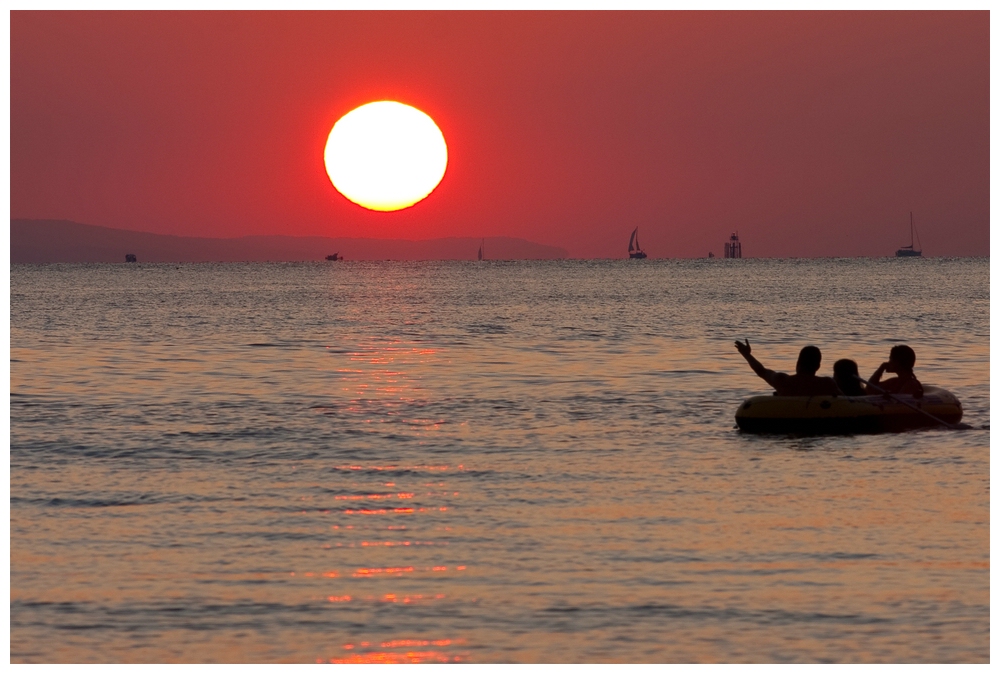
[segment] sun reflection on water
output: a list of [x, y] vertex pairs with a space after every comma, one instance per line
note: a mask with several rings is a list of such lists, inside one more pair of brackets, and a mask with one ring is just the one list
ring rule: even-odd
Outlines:
[[436, 663], [457, 663], [467, 661], [468, 653], [437, 650], [465, 644], [465, 639], [392, 639], [379, 642], [364, 641], [344, 644], [342, 648], [347, 654], [326, 659], [316, 659], [317, 664], [327, 663], [334, 664], [397, 664]]

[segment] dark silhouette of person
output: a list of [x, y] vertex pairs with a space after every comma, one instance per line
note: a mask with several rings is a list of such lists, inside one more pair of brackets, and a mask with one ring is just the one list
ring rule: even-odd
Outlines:
[[[890, 351], [889, 361], [882, 363], [869, 379], [869, 383], [883, 390], [881, 391], [869, 386], [870, 393], [877, 394], [882, 392], [900, 394], [909, 394], [919, 398], [923, 396], [923, 387], [913, 373], [913, 367], [915, 363], [915, 352], [907, 345], [895, 345]], [[897, 376], [884, 382], [880, 382], [883, 372], [895, 373]]]
[[736, 348], [746, 360], [755, 373], [775, 389], [775, 395], [788, 396], [840, 395], [841, 391], [831, 377], [818, 377], [814, 374], [818, 371], [821, 361], [821, 352], [816, 346], [806, 346], [801, 349], [796, 366], [796, 373], [791, 375], [767, 369], [752, 355], [748, 339], [745, 343], [735, 342]]
[[849, 359], [841, 359], [836, 361], [833, 367], [833, 379], [844, 395], [851, 396], [861, 396], [866, 394], [865, 390], [860, 377], [857, 363], [853, 360]]

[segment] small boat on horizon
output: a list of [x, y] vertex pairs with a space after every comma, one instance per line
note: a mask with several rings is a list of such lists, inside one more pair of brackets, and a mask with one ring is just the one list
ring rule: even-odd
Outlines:
[[339, 252], [331, 255], [327, 255], [325, 259], [328, 261], [339, 261], [343, 260], [343, 257], [339, 255]]
[[[922, 257], [922, 250], [916, 249], [914, 247], [914, 233], [915, 229], [913, 221], [913, 215], [910, 211], [910, 220], [911, 242], [909, 246], [903, 246], [896, 250], [896, 257]], [[919, 245], [919, 236], [917, 233], [917, 242]]]
[[630, 259], [643, 259], [647, 257], [646, 253], [642, 251], [639, 245], [637, 233], [639, 228], [637, 226], [633, 231], [630, 238], [628, 250]]
[[484, 258], [484, 248], [485, 240], [483, 239], [481, 243], [481, 245], [478, 251], [477, 258], [481, 262]]

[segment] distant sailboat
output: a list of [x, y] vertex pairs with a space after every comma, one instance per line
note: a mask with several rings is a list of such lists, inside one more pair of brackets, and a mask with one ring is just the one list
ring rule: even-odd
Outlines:
[[[918, 257], [922, 256], [922, 250], [916, 249], [914, 247], [914, 228], [912, 211], [910, 213], [910, 219], [911, 241], [910, 245], [901, 247], [896, 252], [896, 257]], [[919, 235], [917, 235], [917, 242], [919, 245]]]
[[636, 227], [633, 231], [630, 238], [628, 250], [630, 259], [643, 259], [647, 257], [646, 253], [642, 251], [639, 245], [637, 233], [639, 227]]
[[481, 262], [484, 258], [484, 248], [485, 240], [483, 239], [480, 247], [478, 251], [477, 258]]

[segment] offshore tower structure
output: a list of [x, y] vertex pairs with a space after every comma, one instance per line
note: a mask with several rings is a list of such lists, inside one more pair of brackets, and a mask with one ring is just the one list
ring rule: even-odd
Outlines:
[[733, 258], [737, 259], [742, 258], [742, 253], [741, 244], [738, 237], [738, 231], [731, 234], [730, 239], [724, 245], [724, 258]]

